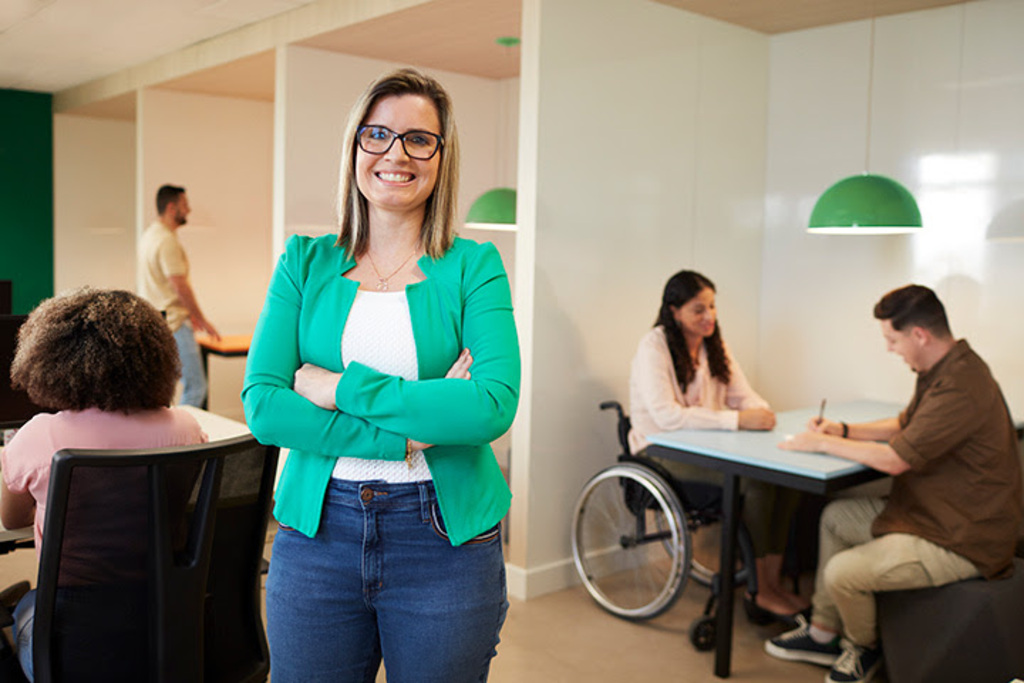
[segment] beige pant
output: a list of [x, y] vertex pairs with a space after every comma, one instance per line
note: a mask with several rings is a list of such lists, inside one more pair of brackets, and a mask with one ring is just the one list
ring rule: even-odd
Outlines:
[[978, 576], [979, 572], [968, 559], [912, 534], [894, 533], [875, 538], [871, 534], [871, 524], [885, 506], [884, 498], [853, 498], [833, 501], [824, 510], [821, 521], [819, 559], [813, 603], [813, 624], [842, 633], [855, 644], [867, 647], [875, 646], [878, 636], [874, 592], [933, 587]]

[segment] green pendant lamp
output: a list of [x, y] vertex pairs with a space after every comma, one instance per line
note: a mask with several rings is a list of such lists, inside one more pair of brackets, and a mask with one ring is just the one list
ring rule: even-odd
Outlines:
[[466, 227], [471, 228], [497, 230], [515, 230], [516, 224], [516, 190], [509, 188], [495, 188], [484, 193], [475, 200], [467, 215], [466, 222]]
[[871, 126], [875, 42], [875, 18], [872, 16], [870, 33], [867, 102], [867, 126], [865, 148], [864, 173], [845, 178], [835, 183], [824, 192], [814, 206], [809, 220], [807, 232], [820, 234], [869, 235], [909, 233], [922, 228], [922, 218], [914, 197], [903, 185], [889, 177], [866, 172], [870, 166]]
[[922, 222], [920, 211], [911, 193], [897, 181], [882, 175], [864, 173], [840, 180], [825, 191], [814, 206], [809, 222], [808, 232], [820, 234], [856, 234], [865, 235], [909, 233], [921, 228]]

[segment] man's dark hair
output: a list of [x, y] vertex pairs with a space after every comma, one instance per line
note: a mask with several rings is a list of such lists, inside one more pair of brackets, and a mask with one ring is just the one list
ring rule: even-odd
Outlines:
[[932, 290], [920, 285], [908, 285], [888, 292], [874, 307], [874, 317], [879, 320], [889, 320], [893, 328], [898, 331], [915, 326], [928, 330], [934, 335], [943, 337], [952, 336], [943, 304]]
[[158, 189], [156, 197], [156, 204], [158, 215], [163, 215], [168, 204], [177, 200], [181, 195], [185, 193], [185, 189], [182, 187], [165, 184]]

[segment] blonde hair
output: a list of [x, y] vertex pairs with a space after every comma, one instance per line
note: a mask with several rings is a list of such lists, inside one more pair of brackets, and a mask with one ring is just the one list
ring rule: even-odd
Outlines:
[[425, 97], [433, 103], [440, 123], [442, 140], [438, 173], [435, 187], [427, 202], [420, 237], [421, 247], [430, 258], [439, 258], [452, 246], [455, 235], [455, 217], [459, 179], [459, 144], [451, 99], [441, 84], [435, 79], [411, 68], [402, 68], [382, 75], [368, 86], [351, 110], [345, 130], [339, 173], [339, 188], [337, 197], [338, 217], [340, 230], [337, 245], [342, 246], [353, 256], [362, 256], [369, 247], [368, 201], [359, 191], [356, 180], [355, 165], [357, 131], [378, 101], [391, 96], [414, 95]]

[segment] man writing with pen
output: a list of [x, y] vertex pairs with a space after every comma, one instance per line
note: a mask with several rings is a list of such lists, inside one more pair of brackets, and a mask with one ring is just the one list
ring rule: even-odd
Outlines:
[[935, 586], [979, 576], [989, 579], [1001, 578], [1011, 573], [1014, 547], [1022, 516], [1021, 472], [1015, 431], [1000, 389], [983, 360], [965, 342], [952, 337], [943, 306], [931, 289], [914, 284], [887, 293], [873, 309], [889, 351], [899, 354], [918, 376], [914, 396], [899, 416], [868, 423], [849, 424], [813, 417], [806, 431], [779, 444], [782, 449], [825, 453], [858, 462], [894, 476], [890, 497], [835, 500], [825, 508], [821, 521], [819, 561], [811, 622], [766, 642], [766, 651], [777, 658], [814, 663], [832, 667], [826, 681], [841, 683], [871, 681], [882, 662], [873, 595], [878, 592]]

